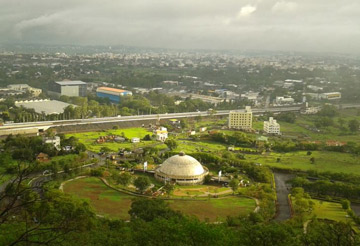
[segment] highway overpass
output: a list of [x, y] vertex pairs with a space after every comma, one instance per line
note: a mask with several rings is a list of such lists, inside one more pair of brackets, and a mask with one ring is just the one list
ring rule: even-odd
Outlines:
[[[116, 117], [94, 118], [85, 119], [67, 120], [45, 121], [18, 123], [5, 124], [0, 127], [0, 136], [6, 136], [12, 134], [35, 134], [46, 130], [53, 127], [86, 125], [125, 122], [148, 121], [172, 119], [191, 118], [198, 117], [196, 116], [207, 117], [213, 115], [216, 116], [225, 116], [229, 114], [230, 110], [221, 110], [215, 112], [211, 115], [208, 111], [190, 112], [180, 113], [158, 114], [147, 115], [127, 116]], [[267, 112], [272, 112], [274, 113], [279, 112], [300, 111], [301, 106], [295, 106], [283, 107], [261, 108], [253, 108], [252, 110], [254, 114], [261, 114]]]

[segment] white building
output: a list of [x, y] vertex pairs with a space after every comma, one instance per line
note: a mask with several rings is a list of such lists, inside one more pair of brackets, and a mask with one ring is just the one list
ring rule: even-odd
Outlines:
[[281, 105], [287, 105], [292, 104], [294, 103], [294, 99], [290, 97], [276, 97], [275, 102], [276, 104]]
[[59, 136], [56, 136], [52, 137], [46, 137], [43, 139], [43, 143], [46, 144], [50, 144], [54, 146], [57, 150], [60, 150], [61, 149], [60, 142], [61, 144], [60, 138]]
[[265, 132], [269, 134], [279, 134], [277, 135], [281, 134], [280, 131], [280, 126], [278, 122], [277, 124], [277, 121], [272, 118], [274, 117], [270, 117], [269, 120], [270, 121], [264, 121], [264, 125], [263, 129], [264, 131]]
[[230, 111], [229, 113], [228, 126], [229, 128], [246, 130], [250, 130], [252, 127], [252, 113], [251, 108], [250, 106], [246, 106], [245, 109], [245, 111]]
[[133, 137], [131, 140], [132, 143], [139, 143], [140, 142], [140, 138], [136, 137]]
[[341, 99], [341, 93], [339, 92], [330, 92], [328, 93], [322, 93], [319, 95], [320, 99], [325, 99], [330, 100]]
[[156, 140], [159, 141], [164, 142], [168, 137], [168, 133], [167, 128], [163, 127], [160, 127], [160, 128], [156, 130], [155, 135], [156, 133]]

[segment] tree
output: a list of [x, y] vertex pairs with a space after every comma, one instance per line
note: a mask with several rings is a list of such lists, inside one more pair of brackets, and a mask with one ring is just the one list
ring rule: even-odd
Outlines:
[[239, 187], [239, 180], [234, 178], [230, 181], [229, 185], [233, 191], [233, 193], [234, 195], [236, 191], [237, 191]]
[[139, 198], [132, 201], [131, 208], [128, 213], [130, 214], [131, 218], [131, 220], [137, 219], [141, 219], [148, 222], [152, 221], [157, 218], [163, 218], [168, 219], [172, 217], [182, 217], [181, 214], [170, 209], [169, 204], [164, 201], [165, 200], [159, 199], [149, 199]]
[[207, 184], [211, 182], [211, 180], [212, 176], [208, 174], [208, 176], [207, 174], [204, 178], [204, 183]]
[[105, 146], [103, 147], [101, 147], [100, 152], [105, 153], [107, 153], [111, 152], [111, 149]]
[[143, 193], [151, 184], [151, 183], [148, 177], [144, 176], [139, 176], [139, 177], [135, 179], [134, 184], [136, 188], [141, 192], [139, 193]]
[[168, 196], [169, 198], [171, 194], [175, 188], [176, 187], [172, 184], [168, 182], [163, 186], [165, 187], [163, 187], [165, 191]]
[[131, 182], [132, 178], [132, 175], [131, 174], [127, 172], [124, 172], [120, 174], [121, 175], [116, 176], [116, 181], [119, 185], [120, 184], [124, 186], [128, 186]]
[[345, 199], [341, 200], [341, 202], [342, 208], [348, 210], [346, 209], [350, 209], [350, 201], [346, 199]]
[[351, 119], [348, 123], [348, 126], [351, 132], [355, 133], [356, 132], [359, 130], [360, 124], [358, 120], [354, 119], [352, 121]]
[[178, 142], [177, 144], [176, 140], [172, 139], [168, 139], [164, 142], [170, 150], [173, 150], [177, 148], [178, 146]]

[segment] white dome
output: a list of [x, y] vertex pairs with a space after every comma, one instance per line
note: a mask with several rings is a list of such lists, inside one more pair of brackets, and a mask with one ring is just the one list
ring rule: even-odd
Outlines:
[[204, 174], [206, 172], [201, 164], [194, 158], [190, 156], [180, 153], [181, 154], [177, 155], [171, 157], [164, 161], [162, 165], [159, 167], [157, 171], [167, 175], [174, 176], [196, 176]]

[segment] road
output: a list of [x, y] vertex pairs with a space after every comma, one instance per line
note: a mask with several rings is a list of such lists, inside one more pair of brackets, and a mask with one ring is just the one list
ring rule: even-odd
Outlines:
[[285, 220], [290, 219], [291, 215], [290, 208], [288, 201], [288, 194], [289, 196], [291, 186], [288, 184], [286, 184], [286, 181], [291, 179], [294, 175], [285, 173], [278, 172], [274, 172], [275, 181], [277, 198], [277, 213], [275, 219], [277, 221], [281, 221]]
[[[229, 115], [230, 110], [220, 110], [210, 115], [208, 111], [191, 112], [181, 113], [159, 114], [131, 116], [114, 117], [96, 118], [84, 119], [68, 120], [46, 121], [19, 123], [4, 124], [3, 126], [0, 126], [0, 136], [3, 136], [11, 134], [21, 134], [26, 132], [30, 133], [33, 129], [32, 133], [36, 133], [40, 130], [46, 130], [51, 127], [68, 126], [94, 124], [109, 123], [124, 122], [139, 121], [150, 120], [182, 118], [195, 117], [199, 116], [204, 117], [213, 116], [211, 115], [219, 116]], [[253, 108], [252, 110], [254, 114], [260, 114], [266, 112], [278, 112], [299, 111], [301, 108], [301, 106], [298, 105], [294, 106], [284, 107], [260, 108]]]

